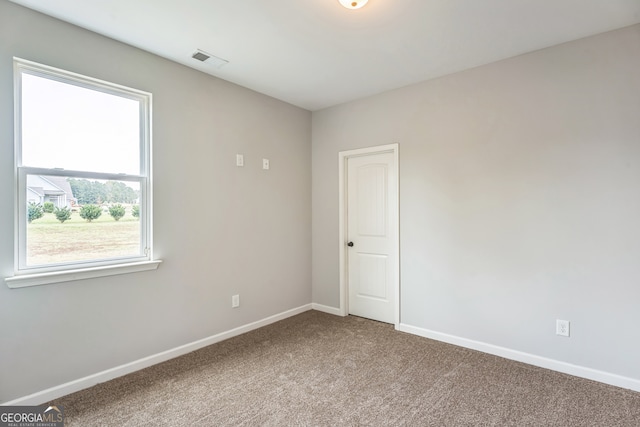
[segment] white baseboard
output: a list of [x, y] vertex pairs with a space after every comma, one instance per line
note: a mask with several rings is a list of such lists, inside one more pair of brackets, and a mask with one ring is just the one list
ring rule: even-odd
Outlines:
[[401, 323], [397, 328], [397, 330], [467, 348], [502, 357], [508, 359], [552, 370], [579, 377], [607, 384], [640, 392], [640, 380], [576, 365], [498, 346], [425, 329]]
[[315, 303], [311, 304], [313, 310], [319, 311], [330, 314], [338, 316], [343, 316], [340, 309], [338, 308], [323, 305]]
[[[110, 380], [174, 358], [276, 322], [312, 309], [335, 315], [342, 316], [339, 309], [314, 303], [301, 306], [231, 330], [125, 364], [110, 369], [1, 404], [2, 406], [25, 405], [38, 405]], [[580, 366], [485, 343], [425, 329], [401, 323], [397, 330], [471, 349], [544, 368], [640, 392], [640, 380]]]
[[187, 344], [153, 355], [88, 376], [26, 396], [3, 403], [0, 406], [27, 405], [39, 405], [72, 393], [91, 387], [95, 385], [145, 368], [188, 353], [276, 322], [312, 309], [312, 304], [308, 304], [289, 310], [243, 326], [224, 332]]

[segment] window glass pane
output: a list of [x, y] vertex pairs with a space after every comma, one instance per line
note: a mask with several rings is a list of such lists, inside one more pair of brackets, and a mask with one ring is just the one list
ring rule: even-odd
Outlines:
[[29, 267], [70, 262], [94, 261], [108, 259], [142, 256], [139, 196], [140, 198], [140, 182], [90, 180], [63, 176], [27, 175], [26, 195], [27, 209], [26, 263]]
[[136, 175], [140, 173], [140, 101], [134, 100], [41, 77], [22, 72], [21, 118], [22, 122], [22, 166], [99, 172], [122, 173]]

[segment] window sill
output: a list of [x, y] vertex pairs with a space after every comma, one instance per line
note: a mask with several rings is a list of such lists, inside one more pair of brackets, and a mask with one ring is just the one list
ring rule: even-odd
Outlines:
[[5, 282], [9, 288], [19, 288], [86, 279], [116, 275], [145, 271], [157, 269], [162, 260], [155, 260], [153, 261], [147, 261], [128, 264], [122, 264], [98, 267], [35, 274], [21, 275], [5, 278]]

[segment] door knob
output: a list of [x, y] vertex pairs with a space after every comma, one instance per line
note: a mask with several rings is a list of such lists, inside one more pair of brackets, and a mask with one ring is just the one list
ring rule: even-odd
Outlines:
[[352, 247], [354, 246], [354, 243], [352, 242], [348, 242], [347, 246]]

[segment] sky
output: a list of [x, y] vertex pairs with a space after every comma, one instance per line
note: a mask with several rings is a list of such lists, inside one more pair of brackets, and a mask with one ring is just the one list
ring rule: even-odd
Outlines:
[[22, 166], [52, 168], [93, 172], [122, 173], [140, 175], [140, 102], [123, 97], [23, 73], [22, 78]]

